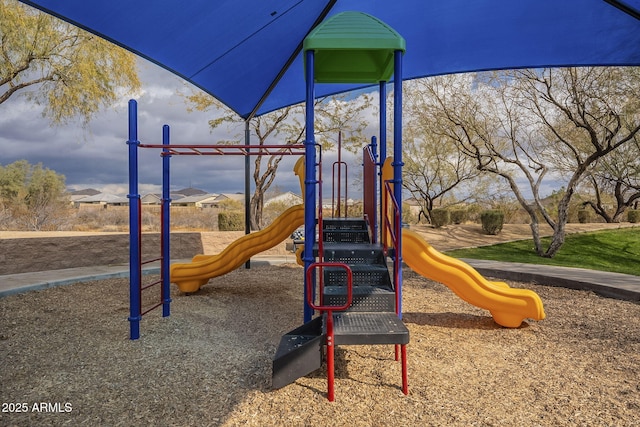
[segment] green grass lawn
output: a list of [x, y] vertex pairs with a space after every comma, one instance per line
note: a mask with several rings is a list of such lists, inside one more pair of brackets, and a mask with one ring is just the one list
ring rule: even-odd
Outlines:
[[[524, 240], [476, 248], [455, 250], [446, 252], [450, 256], [461, 258], [483, 259], [510, 262], [515, 262], [574, 267], [630, 274], [640, 276], [640, 227], [585, 233], [568, 234], [564, 244], [554, 258], [539, 257], [534, 250], [533, 240]], [[546, 248], [551, 239], [545, 237], [542, 241]]]

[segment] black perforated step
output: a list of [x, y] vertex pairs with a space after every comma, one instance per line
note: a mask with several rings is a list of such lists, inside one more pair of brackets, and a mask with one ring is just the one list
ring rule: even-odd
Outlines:
[[378, 244], [366, 243], [338, 243], [328, 242], [323, 244], [324, 260], [328, 262], [342, 262], [350, 265], [367, 264], [372, 264], [387, 265], [384, 256], [382, 246]]
[[[357, 265], [351, 265], [352, 277], [352, 283], [353, 287], [368, 286], [391, 287], [391, 283], [388, 269], [386, 265], [370, 264], [359, 264]], [[333, 267], [324, 267], [323, 271], [324, 275], [324, 286], [346, 286], [347, 282], [347, 274], [345, 268]]]
[[366, 221], [361, 218], [335, 218], [323, 220], [323, 242], [329, 242], [354, 243], [366, 243], [371, 241]]
[[323, 232], [323, 236], [324, 242], [338, 242], [361, 243], [366, 243], [370, 242], [370, 237], [368, 231], [364, 230], [326, 230], [326, 228]]
[[323, 230], [367, 230], [368, 228], [365, 220], [361, 218], [329, 218], [327, 219], [323, 219]]
[[[384, 288], [368, 286], [353, 287], [352, 294], [352, 305], [345, 311], [368, 312], [390, 312], [395, 313], [396, 297], [394, 292], [390, 287]], [[325, 286], [323, 289], [323, 301], [324, 305], [341, 306], [346, 302], [347, 290], [345, 286]]]

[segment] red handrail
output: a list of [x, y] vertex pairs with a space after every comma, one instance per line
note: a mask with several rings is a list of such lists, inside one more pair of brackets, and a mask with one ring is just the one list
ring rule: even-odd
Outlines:
[[[306, 272], [307, 294], [307, 302], [312, 309], [327, 313], [326, 337], [327, 353], [327, 371], [328, 389], [327, 396], [329, 401], [334, 401], [335, 397], [334, 386], [334, 357], [335, 345], [333, 321], [333, 311], [336, 310], [340, 311], [345, 310], [352, 304], [352, 273], [351, 269], [347, 264], [331, 262], [318, 262], [310, 265]], [[312, 282], [311, 278], [312, 270], [317, 267], [321, 267], [330, 266], [344, 268], [347, 274], [347, 297], [345, 303], [341, 306], [326, 306], [322, 304], [316, 305], [312, 296]]]

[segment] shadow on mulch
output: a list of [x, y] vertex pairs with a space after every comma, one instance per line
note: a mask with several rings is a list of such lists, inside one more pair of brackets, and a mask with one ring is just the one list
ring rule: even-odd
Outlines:
[[[459, 329], [476, 329], [480, 330], [503, 329], [503, 327], [495, 323], [491, 316], [486, 316], [463, 313], [455, 313], [449, 312], [433, 313], [409, 312], [403, 314], [403, 318], [404, 322], [423, 326], [430, 326]], [[520, 328], [530, 326], [525, 322], [523, 322]]]

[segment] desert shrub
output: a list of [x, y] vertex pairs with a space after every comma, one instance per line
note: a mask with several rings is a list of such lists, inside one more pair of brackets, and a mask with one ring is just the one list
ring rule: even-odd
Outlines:
[[221, 231], [240, 231], [244, 230], [245, 226], [244, 222], [244, 217], [243, 213], [235, 211], [231, 211], [227, 212], [220, 212], [218, 215], [218, 229]]
[[484, 207], [477, 203], [473, 203], [466, 206], [466, 211], [467, 221], [478, 223], [480, 222], [480, 216], [481, 212], [486, 209]]
[[481, 213], [480, 217], [483, 231], [488, 234], [493, 235], [499, 234], [502, 229], [504, 222], [504, 213], [499, 210], [486, 210]]
[[448, 225], [451, 221], [449, 209], [440, 209], [438, 208], [431, 211], [431, 215], [432, 225], [437, 228]]
[[634, 210], [629, 210], [627, 214], [628, 221], [631, 223], [636, 223], [640, 222], [640, 210], [638, 209], [632, 209]]
[[454, 209], [450, 211], [450, 214], [451, 222], [455, 224], [460, 224], [464, 223], [467, 219], [467, 211], [464, 209]]
[[215, 208], [176, 207], [172, 207], [171, 212], [171, 224], [172, 230], [197, 231], [207, 231], [218, 230], [217, 224], [219, 209]]
[[591, 222], [591, 211], [584, 209], [582, 209], [577, 211], [577, 215], [578, 221], [579, 223], [583, 224]]

